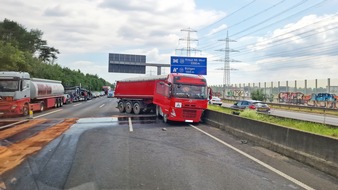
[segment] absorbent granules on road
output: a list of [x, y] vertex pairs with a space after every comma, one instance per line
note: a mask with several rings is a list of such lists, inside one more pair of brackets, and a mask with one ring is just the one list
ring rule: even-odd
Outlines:
[[[73, 118], [65, 119], [64, 121], [46, 129], [33, 136], [21, 141], [17, 143], [12, 144], [8, 146], [0, 146], [0, 175], [1, 175], [10, 170], [14, 168], [24, 161], [28, 156], [34, 154], [40, 150], [51, 141], [59, 136], [72, 126], [79, 119]], [[18, 126], [24, 128], [30, 128], [26, 126], [20, 126], [23, 125], [27, 125], [31, 126], [31, 122], [35, 122], [35, 125], [39, 123], [39, 121], [34, 121], [34, 120], [22, 125]], [[12, 135], [15, 134], [13, 131]], [[22, 131], [21, 129], [17, 131]], [[10, 133], [9, 131], [7, 135]], [[14, 130], [15, 126], [13, 129]]]

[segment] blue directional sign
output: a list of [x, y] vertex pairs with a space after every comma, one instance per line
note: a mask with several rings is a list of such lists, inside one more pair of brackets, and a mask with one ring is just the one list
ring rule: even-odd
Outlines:
[[207, 58], [197, 57], [185, 57], [175, 56], [171, 56], [171, 73], [183, 73], [192, 74], [203, 75], [207, 75]]

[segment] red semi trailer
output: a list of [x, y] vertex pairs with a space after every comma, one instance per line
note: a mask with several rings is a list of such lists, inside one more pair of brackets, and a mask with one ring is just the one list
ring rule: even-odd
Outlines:
[[64, 92], [64, 88], [60, 81], [51, 80], [34, 78], [30, 78], [30, 73], [24, 72], [0, 71], [0, 116], [15, 115], [29, 115], [29, 110], [36, 111], [44, 111], [45, 108], [57, 107], [61, 107], [63, 104]]
[[163, 75], [146, 77], [141, 77], [123, 80], [116, 82], [115, 97], [119, 99], [118, 104], [118, 108], [120, 112], [124, 112], [138, 114], [142, 112], [147, 112], [154, 110], [158, 116], [162, 117], [164, 122], [170, 121], [193, 122], [200, 122], [203, 112], [207, 107], [208, 103], [207, 86], [206, 80], [203, 76], [186, 74], [172, 73], [167, 75]]

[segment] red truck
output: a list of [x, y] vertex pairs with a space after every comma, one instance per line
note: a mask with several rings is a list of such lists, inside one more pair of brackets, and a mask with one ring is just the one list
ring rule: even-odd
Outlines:
[[60, 81], [51, 80], [34, 78], [30, 78], [30, 73], [24, 72], [0, 71], [0, 116], [15, 115], [29, 115], [29, 110], [36, 111], [43, 111], [47, 108], [56, 107], [61, 107], [63, 104], [64, 92], [64, 88]]
[[147, 112], [154, 111], [156, 115], [162, 117], [164, 122], [170, 121], [191, 122], [200, 122], [203, 112], [207, 107], [208, 103], [207, 88], [207, 84], [206, 80], [203, 76], [186, 74], [172, 73], [171, 74], [136, 78], [117, 81], [115, 91], [115, 97], [119, 99], [117, 107], [122, 114], [122, 112], [138, 114], [142, 112]]

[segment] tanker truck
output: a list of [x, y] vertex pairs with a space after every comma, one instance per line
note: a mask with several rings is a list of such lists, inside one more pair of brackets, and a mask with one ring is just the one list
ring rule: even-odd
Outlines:
[[60, 81], [51, 80], [35, 78], [30, 78], [30, 74], [26, 72], [0, 71], [0, 116], [15, 115], [29, 115], [29, 110], [36, 111], [43, 111], [47, 108], [57, 107], [61, 107], [63, 104], [64, 92], [64, 88]]
[[122, 80], [116, 82], [116, 85], [114, 97], [119, 99], [117, 106], [120, 112], [139, 114], [143, 112], [146, 113], [152, 111], [165, 122], [169, 121], [190, 122], [200, 122], [203, 112], [207, 107], [208, 103], [207, 88], [207, 84], [206, 80], [203, 76], [177, 73], [172, 73], [167, 75], [150, 76], [146, 77], [140, 77]]

